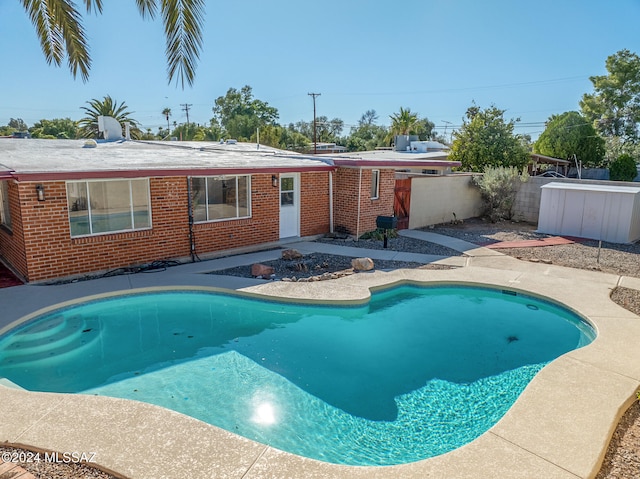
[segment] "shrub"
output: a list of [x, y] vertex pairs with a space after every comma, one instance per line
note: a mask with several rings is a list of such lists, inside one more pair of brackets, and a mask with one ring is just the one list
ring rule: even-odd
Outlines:
[[528, 175], [524, 169], [521, 175], [515, 167], [491, 167], [485, 168], [483, 175], [475, 176], [472, 181], [475, 186], [479, 188], [485, 207], [485, 214], [492, 222], [512, 218], [518, 184], [528, 180]]
[[[382, 241], [384, 237], [385, 229], [377, 229], [372, 231], [366, 232], [361, 235], [359, 239], [364, 240], [378, 240]], [[389, 239], [393, 238], [397, 238], [398, 236], [397, 230], [393, 229], [394, 230], [387, 230], [387, 236]]]
[[610, 163], [609, 170], [609, 176], [611, 181], [632, 181], [638, 174], [636, 163], [633, 157], [627, 154], [622, 154], [615, 160]]

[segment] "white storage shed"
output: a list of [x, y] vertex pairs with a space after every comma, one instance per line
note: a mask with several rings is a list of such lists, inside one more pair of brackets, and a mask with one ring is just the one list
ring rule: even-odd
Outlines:
[[552, 182], [541, 187], [542, 191], [538, 224], [538, 231], [545, 233], [601, 240], [613, 243], [632, 243], [640, 239], [640, 187], [609, 185], [581, 184]]

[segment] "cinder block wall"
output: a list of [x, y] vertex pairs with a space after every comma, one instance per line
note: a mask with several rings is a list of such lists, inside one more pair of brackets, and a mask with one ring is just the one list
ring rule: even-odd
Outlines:
[[413, 176], [411, 184], [411, 200], [409, 216], [409, 229], [415, 229], [452, 221], [454, 217], [460, 220], [479, 216], [482, 212], [482, 202], [479, 190], [471, 184], [473, 175], [459, 175], [435, 176]]
[[[360, 170], [355, 168], [338, 168], [335, 173], [334, 190], [334, 223], [336, 231], [343, 231], [350, 234], [359, 235], [376, 229], [376, 216], [393, 216], [395, 173], [392, 169], [380, 170], [380, 176], [379, 195], [378, 199], [371, 199], [371, 169], [363, 169], [360, 180]], [[360, 220], [358, 225], [358, 194], [360, 190]]]
[[528, 181], [520, 184], [517, 195], [514, 207], [514, 219], [534, 223], [538, 223], [540, 204], [542, 193], [541, 186], [553, 182], [579, 184], [593, 184], [617, 186], [627, 186], [638, 187], [638, 183], [632, 182], [623, 182], [588, 179], [562, 178], [538, 177], [530, 177]]

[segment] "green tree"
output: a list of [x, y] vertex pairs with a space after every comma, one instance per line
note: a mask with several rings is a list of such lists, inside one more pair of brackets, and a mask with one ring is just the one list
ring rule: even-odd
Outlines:
[[486, 167], [483, 174], [473, 177], [473, 183], [480, 191], [484, 203], [486, 216], [493, 222], [499, 221], [505, 219], [512, 219], [513, 215], [513, 209], [518, 189], [518, 183], [528, 181], [528, 175], [525, 170], [521, 176], [515, 167], [507, 167], [500, 166], [496, 167]]
[[26, 123], [20, 118], [14, 119], [15, 118], [10, 118], [8, 125], [11, 129], [12, 127], [14, 131], [27, 131], [28, 127]]
[[546, 128], [534, 145], [534, 152], [547, 156], [563, 159], [573, 158], [573, 154], [586, 167], [602, 167], [605, 151], [605, 141], [599, 137], [591, 123], [578, 112], [572, 111], [556, 115], [552, 115], [546, 123]]
[[[268, 126], [259, 129], [259, 143], [265, 145], [285, 150], [287, 149], [301, 152], [306, 150], [308, 147], [310, 142], [305, 136], [294, 130], [277, 125], [266, 125]], [[258, 142], [258, 136], [256, 131], [249, 140], [253, 142]]]
[[225, 96], [218, 97], [213, 108], [214, 118], [224, 129], [228, 137], [240, 140], [248, 140], [255, 132], [257, 128], [261, 128], [269, 125], [275, 125], [278, 118], [278, 113], [277, 109], [268, 105], [268, 103], [253, 98], [252, 88], [247, 85], [238, 90], [230, 87]]
[[162, 115], [164, 115], [166, 119], [167, 123], [167, 131], [170, 131], [170, 123], [171, 109], [167, 107], [165, 107], [162, 111]]
[[[343, 120], [336, 118], [330, 120], [327, 116], [316, 116], [317, 142], [333, 143], [340, 144], [341, 140], [340, 136], [344, 128], [344, 124]], [[296, 126], [290, 125], [290, 129], [293, 129], [308, 138], [312, 142], [314, 138], [313, 131], [314, 122], [299, 121], [294, 125]]]
[[51, 120], [43, 119], [33, 125], [29, 130], [33, 138], [44, 138], [67, 139], [76, 139], [78, 132], [78, 123], [68, 118], [61, 119], [57, 118]]
[[98, 116], [110, 116], [114, 118], [122, 124], [129, 121], [130, 125], [131, 138], [140, 139], [142, 135], [137, 121], [130, 117], [131, 113], [123, 101], [118, 105], [117, 101], [106, 95], [103, 100], [93, 99], [87, 102], [90, 106], [80, 108], [85, 111], [86, 116], [79, 121], [79, 135], [85, 138], [99, 138], [98, 123]]
[[345, 145], [349, 151], [366, 151], [373, 150], [377, 147], [387, 146], [388, 128], [376, 124], [378, 117], [375, 110], [368, 110], [361, 116], [357, 127], [352, 127], [349, 135], [346, 140]]
[[616, 160], [612, 161], [609, 167], [610, 180], [615, 181], [633, 181], [638, 174], [636, 162], [633, 157], [627, 154], [624, 154], [619, 156]]
[[[47, 62], [59, 67], [66, 56], [69, 69], [75, 79], [79, 73], [84, 82], [88, 79], [91, 62], [86, 34], [82, 21], [82, 14], [76, 7], [73, 0], [21, 0], [22, 3], [34, 26]], [[205, 0], [136, 0], [136, 4], [143, 18], [155, 18], [159, 9], [165, 32], [167, 67], [169, 83], [176, 75], [184, 89], [185, 80], [192, 86], [195, 76], [195, 69], [202, 45], [202, 30]], [[84, 0], [87, 13], [94, 11], [99, 14], [102, 12], [102, 0]]]
[[462, 127], [454, 133], [454, 139], [449, 159], [462, 162], [462, 170], [479, 172], [490, 166], [511, 166], [520, 169], [529, 162], [529, 153], [520, 136], [513, 133], [516, 120], [505, 121], [503, 117], [504, 112], [493, 105], [484, 110], [473, 104], [467, 111]]
[[410, 108], [405, 109], [400, 106], [400, 111], [389, 116], [391, 120], [390, 135], [406, 135], [415, 134], [415, 129], [418, 125], [419, 119], [417, 114], [411, 112]]
[[619, 137], [624, 142], [636, 143], [639, 139], [638, 124], [640, 120], [640, 57], [626, 49], [624, 49], [608, 57], [605, 64], [608, 74], [590, 77], [594, 89], [593, 93], [583, 95], [580, 105], [583, 115], [592, 122], [601, 135], [608, 137]]

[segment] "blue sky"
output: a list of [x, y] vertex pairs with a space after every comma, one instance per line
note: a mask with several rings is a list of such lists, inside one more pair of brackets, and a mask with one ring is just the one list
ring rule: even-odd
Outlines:
[[102, 16], [85, 16], [93, 63], [89, 81], [74, 80], [66, 67], [47, 66], [33, 28], [19, 0], [0, 0], [0, 37], [4, 46], [0, 84], [0, 125], [6, 125], [10, 118], [21, 118], [30, 126], [40, 119], [65, 118], [80, 119], [87, 100], [108, 96], [126, 103], [142, 126], [155, 130], [166, 123], [161, 112], [166, 106], [172, 109], [172, 121], [187, 121], [180, 104], [190, 104], [189, 121], [208, 124], [215, 99], [232, 87], [252, 86], [255, 97], [278, 109], [280, 124], [313, 119], [313, 104], [308, 92], [318, 92], [317, 114], [342, 119], [348, 127], [356, 124], [362, 113], [373, 108], [379, 116], [378, 124], [389, 125], [389, 117], [402, 106], [432, 120], [440, 129], [461, 124], [465, 111], [474, 102], [483, 108], [493, 104], [506, 111], [505, 118], [521, 118], [517, 132], [539, 135], [548, 116], [579, 108], [580, 96], [593, 90], [588, 76], [606, 74], [605, 58], [624, 48], [640, 54], [640, 0], [616, 0], [610, 3], [594, 0], [539, 0], [531, 3], [517, 0], [407, 0], [398, 3], [360, 0], [324, 0], [320, 2], [241, 0], [222, 2], [207, 0], [204, 44], [194, 86], [183, 89], [167, 82], [162, 23], [141, 20], [133, 0], [106, 0]]

